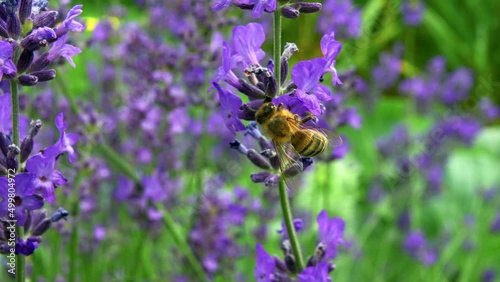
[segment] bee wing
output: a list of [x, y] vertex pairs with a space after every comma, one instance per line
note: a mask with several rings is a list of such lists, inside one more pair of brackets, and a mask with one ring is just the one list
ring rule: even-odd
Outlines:
[[305, 124], [299, 124], [298, 122], [291, 118], [289, 118], [289, 125], [293, 127], [294, 127], [295, 130], [308, 129], [314, 130], [326, 136], [328, 140], [331, 147], [334, 148], [341, 146], [343, 143], [343, 141], [339, 134], [335, 132], [322, 127], [307, 123]]
[[301, 161], [296, 159], [300, 156], [291, 145], [290, 143], [282, 144], [278, 144], [273, 141], [274, 146], [278, 157], [280, 169], [280, 175], [281, 179], [285, 182], [287, 187], [292, 191], [296, 191], [299, 186], [300, 188], [300, 178], [296, 177], [299, 173], [303, 171], [303, 165]]

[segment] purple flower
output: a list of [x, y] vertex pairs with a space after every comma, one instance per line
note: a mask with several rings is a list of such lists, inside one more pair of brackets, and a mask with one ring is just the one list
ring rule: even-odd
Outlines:
[[5, 41], [0, 41], [0, 81], [5, 73], [7, 75], [15, 73], [17, 69], [13, 62], [11, 58], [13, 54], [13, 50], [11, 44]]
[[55, 169], [55, 164], [56, 160], [54, 155], [51, 154], [49, 155], [38, 154], [28, 159], [26, 163], [26, 169], [36, 177], [33, 180], [33, 185], [36, 190], [40, 189], [42, 195], [48, 202], [53, 203], [55, 199], [54, 188], [58, 186], [64, 185], [67, 181], [64, 177], [59, 171]]
[[28, 256], [32, 254], [33, 254], [34, 250], [38, 247], [38, 242], [32, 239], [33, 238], [29, 238], [25, 241], [21, 238], [19, 238], [18, 242], [16, 243], [15, 250], [15, 254], [23, 254], [24, 256]]
[[260, 244], [256, 244], [256, 265], [254, 269], [254, 276], [257, 282], [272, 282], [274, 278], [275, 264], [274, 260], [265, 250]]
[[265, 57], [265, 52], [261, 48], [262, 45], [265, 39], [265, 33], [263, 28], [260, 24], [256, 23], [250, 23], [245, 26], [237, 26], [233, 28], [232, 35], [232, 49], [235, 53], [233, 56], [233, 60], [238, 64], [245, 68], [251, 65], [260, 65], [259, 62], [261, 59]]
[[444, 82], [443, 87], [441, 99], [444, 104], [448, 105], [452, 105], [465, 99], [466, 99], [473, 84], [473, 74], [469, 69], [465, 68], [459, 68], [450, 75], [447, 81]]
[[484, 282], [494, 282], [495, 278], [496, 278], [496, 274], [494, 269], [490, 268], [484, 271], [481, 277], [481, 281]]
[[409, 234], [405, 240], [404, 245], [405, 250], [411, 255], [426, 265], [431, 265], [435, 263], [437, 259], [437, 253], [430, 249], [424, 236], [421, 232], [417, 231]]
[[75, 152], [73, 146], [78, 142], [79, 136], [75, 133], [66, 133], [67, 125], [64, 121], [64, 117], [63, 113], [59, 113], [56, 117], [55, 122], [57, 128], [58, 128], [60, 135], [59, 139], [55, 146], [56, 146], [58, 150], [58, 154], [64, 153], [68, 153], [68, 159], [72, 164], [75, 160]]
[[[300, 232], [303, 228], [304, 223], [303, 223], [302, 219], [293, 219], [293, 225], [296, 232]], [[282, 219], [281, 226], [281, 227], [282, 228], [277, 231], [279, 234], [283, 234], [283, 238], [286, 239], [288, 239], [288, 234], [286, 226], [284, 221]]]
[[9, 180], [5, 177], [0, 177], [0, 195], [2, 199], [0, 203], [0, 217], [9, 216], [9, 219], [17, 219], [17, 224], [23, 226], [26, 220], [26, 210], [30, 211], [40, 209], [44, 204], [43, 198], [41, 196], [34, 194], [33, 182], [34, 178], [33, 174], [23, 173], [22, 174], [18, 174], [14, 177], [15, 189], [14, 203], [15, 207], [14, 214], [14, 218], [10, 215], [8, 201], [9, 188], [11, 188], [9, 185]]
[[351, 0], [326, 0], [322, 9], [323, 11], [318, 22], [318, 29], [323, 33], [334, 31], [342, 37], [348, 37], [357, 38], [361, 33], [361, 9], [356, 9], [353, 5]]
[[[238, 78], [231, 69], [232, 67], [233, 59], [231, 55], [231, 49], [228, 43], [223, 42], [222, 53], [222, 65], [218, 69], [217, 74], [212, 81], [218, 83], [222, 79], [231, 85], [236, 88], [240, 85]], [[213, 85], [207, 90], [210, 91], [213, 89]]]
[[212, 7], [211, 7], [213, 11], [218, 12], [216, 11], [220, 11], [230, 6], [232, 0], [214, 0], [213, 3]]
[[344, 244], [345, 242], [343, 236], [345, 226], [345, 222], [340, 218], [336, 217], [329, 219], [328, 214], [326, 210], [322, 210], [319, 214], [317, 218], [317, 222], [319, 227], [319, 241], [325, 245], [325, 255], [324, 260], [326, 261], [336, 257], [336, 252], [338, 244]]
[[384, 53], [379, 57], [380, 65], [376, 66], [372, 71], [372, 76], [374, 80], [380, 89], [384, 90], [389, 88], [394, 85], [394, 84], [399, 77], [401, 72], [402, 60], [401, 62], [402, 50], [402, 46], [397, 44], [394, 48], [394, 54]]
[[323, 74], [327, 61], [321, 58], [317, 58], [307, 61], [303, 61], [298, 63], [293, 67], [291, 77], [297, 87], [296, 97], [309, 109], [309, 111], [316, 115], [320, 115], [322, 112], [320, 101], [325, 102], [330, 100], [333, 98], [328, 88], [318, 83]]
[[277, 4], [277, 0], [253, 0], [251, 3], [255, 5], [252, 11], [252, 18], [255, 19], [259, 18], [262, 14], [265, 11], [270, 13], [275, 11], [276, 9]]
[[47, 59], [51, 62], [55, 61], [58, 57], [63, 57], [69, 62], [71, 66], [76, 67], [75, 63], [72, 59], [72, 57], [82, 52], [81, 49], [78, 48], [74, 46], [67, 44], [66, 43], [66, 34], [61, 37], [58, 38], [52, 46], [48, 53]]
[[77, 16], [78, 16], [83, 12], [82, 9], [83, 5], [76, 5], [69, 11], [66, 18], [55, 30], [58, 38], [59, 38], [67, 34], [67, 32], [72, 31], [80, 32], [84, 30], [85, 28], [82, 24], [74, 20]]
[[358, 115], [356, 108], [347, 108], [349, 109], [344, 109], [340, 114], [338, 118], [338, 125], [340, 126], [344, 125], [348, 125], [358, 130], [361, 126], [362, 117]]
[[492, 121], [500, 117], [500, 107], [499, 107], [492, 102], [488, 97], [483, 97], [480, 102], [480, 109], [483, 115], [488, 121]]
[[[11, 123], [12, 125], [11, 118], [12, 109], [11, 102], [11, 97], [10, 93], [6, 93], [2, 95], [0, 95], [0, 132], [5, 134], [9, 134], [11, 130]], [[1, 40], [0, 44], [3, 42]]]
[[328, 262], [324, 261], [319, 263], [315, 266], [308, 267], [303, 270], [298, 276], [299, 280], [299, 282], [327, 282], [331, 281], [328, 274], [329, 274], [329, 266]]
[[342, 84], [337, 74], [335, 67], [336, 59], [342, 48], [342, 43], [336, 40], [335, 41], [335, 36], [334, 32], [330, 32], [332, 33], [325, 34], [322, 38], [320, 42], [321, 49], [323, 54], [326, 61], [325, 69], [325, 73], [330, 71], [332, 74], [332, 84], [334, 85], [338, 84]]
[[407, 0], [401, 4], [401, 9], [403, 14], [403, 18], [405, 23], [410, 26], [417, 26], [421, 24], [422, 20], [422, 16], [424, 12], [425, 8], [425, 6], [421, 1]]
[[222, 89], [219, 84], [213, 83], [214, 87], [218, 90], [220, 105], [220, 111], [222, 116], [229, 131], [234, 134], [238, 131], [242, 131], [246, 129], [245, 125], [238, 119], [237, 113], [239, 109], [242, 104], [241, 98], [240, 98], [229, 91]]

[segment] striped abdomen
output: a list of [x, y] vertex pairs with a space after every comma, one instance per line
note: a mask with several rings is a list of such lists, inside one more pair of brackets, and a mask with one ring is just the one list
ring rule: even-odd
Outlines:
[[294, 134], [291, 138], [291, 143], [294, 148], [301, 156], [308, 157], [312, 157], [317, 155], [325, 151], [328, 145], [328, 141], [327, 137], [323, 134], [314, 130], [310, 129], [304, 129], [294, 133]]

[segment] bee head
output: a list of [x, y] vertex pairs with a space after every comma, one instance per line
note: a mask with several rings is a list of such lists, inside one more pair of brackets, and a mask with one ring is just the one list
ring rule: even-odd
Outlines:
[[256, 113], [255, 117], [257, 122], [257, 123], [261, 124], [265, 122], [276, 112], [276, 106], [271, 102], [267, 102], [262, 105]]

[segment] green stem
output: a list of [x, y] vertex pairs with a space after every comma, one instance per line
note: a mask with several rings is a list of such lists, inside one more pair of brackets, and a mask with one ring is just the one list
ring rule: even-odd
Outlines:
[[[12, 128], [13, 144], [20, 147], [19, 126], [19, 99], [18, 86], [17, 82], [13, 78], [10, 82], [11, 92], [12, 114]], [[21, 254], [16, 256], [16, 281], [21, 282], [25, 282], [25, 256]], [[17, 238], [22, 238], [24, 234], [22, 226], [16, 225], [15, 230]], [[18, 161], [20, 156], [17, 156]]]
[[[16, 281], [19, 282], [25, 282], [25, 256], [21, 254], [20, 254], [16, 256]], [[20, 226], [16, 224], [16, 234], [17, 238], [21, 238], [25, 235], [24, 234], [22, 226]]]
[[281, 65], [280, 61], [281, 55], [281, 37], [282, 21], [279, 9], [277, 9], [273, 16], [273, 30], [274, 34], [273, 43], [273, 57], [275, 66], [274, 67], [274, 73], [277, 83], [278, 87], [278, 91], [277, 95], [278, 97], [281, 93], [281, 80], [280, 82]]
[[157, 209], [161, 211], [164, 216], [164, 221], [166, 226], [172, 237], [173, 241], [181, 251], [193, 269], [193, 270], [200, 279], [200, 281], [209, 281], [205, 274], [205, 273], [197, 258], [195, 256], [187, 242], [183, 238], [183, 237], [179, 232], [176, 224], [174, 220], [168, 211], [164, 209], [161, 204], [157, 204]]
[[13, 144], [14, 144], [19, 147], [20, 146], [19, 127], [19, 101], [18, 86], [17, 82], [13, 79], [11, 80], [10, 81], [11, 92], [12, 108], [12, 128]]
[[284, 219], [287, 230], [288, 235], [295, 258], [297, 268], [299, 273], [304, 269], [304, 263], [299, 242], [293, 223], [293, 218], [290, 204], [287, 193], [285, 182], [281, 179], [279, 182], [279, 189], [280, 201], [282, 209]]

